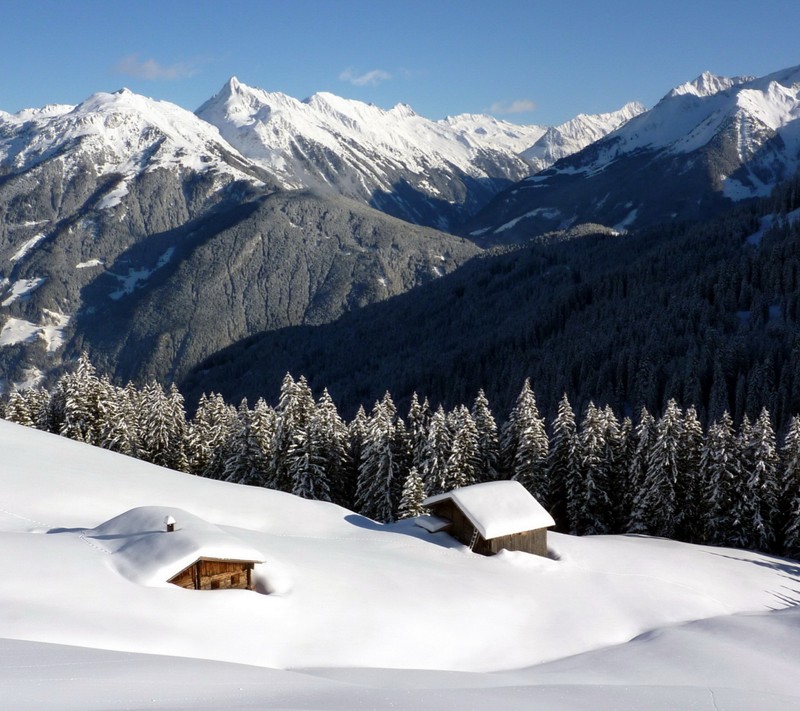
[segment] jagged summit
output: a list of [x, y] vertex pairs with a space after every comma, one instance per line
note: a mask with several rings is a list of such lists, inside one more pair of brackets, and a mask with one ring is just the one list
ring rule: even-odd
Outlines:
[[197, 116], [217, 127], [226, 140], [241, 153], [275, 175], [286, 188], [312, 188], [340, 193], [412, 222], [448, 229], [490, 198], [502, 184], [516, 181], [531, 172], [529, 165], [504, 145], [495, 145], [485, 137], [471, 135], [453, 126], [421, 117], [406, 103], [387, 109], [321, 91], [301, 101], [283, 94], [269, 92], [229, 80], [225, 87], [196, 111]]
[[736, 86], [753, 80], [753, 77], [747, 76], [743, 76], [730, 78], [716, 75], [708, 71], [705, 71], [695, 79], [680, 85], [671, 90], [665, 98], [686, 95], [693, 95], [699, 97], [708, 97]]

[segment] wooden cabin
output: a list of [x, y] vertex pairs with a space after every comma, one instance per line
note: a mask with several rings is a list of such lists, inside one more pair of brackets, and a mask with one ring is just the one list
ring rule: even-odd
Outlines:
[[264, 562], [264, 554], [230, 532], [187, 511], [173, 507], [146, 506], [132, 509], [106, 522], [87, 534], [88, 538], [97, 537], [103, 541], [103, 548], [111, 553], [112, 563], [122, 574], [140, 584], [160, 586], [171, 584], [190, 590], [217, 590], [232, 589], [253, 590], [255, 586], [255, 564]]
[[429, 509], [435, 518], [431, 521], [420, 520], [420, 525], [430, 531], [444, 530], [473, 551], [483, 555], [493, 555], [503, 549], [530, 553], [543, 556], [547, 556], [547, 528], [555, 525], [553, 518], [531, 494], [517, 481], [509, 480], [483, 483], [460, 488], [424, 499], [423, 505]]
[[226, 560], [202, 557], [167, 581], [182, 588], [200, 590], [229, 589], [253, 589], [253, 577], [254, 561]]

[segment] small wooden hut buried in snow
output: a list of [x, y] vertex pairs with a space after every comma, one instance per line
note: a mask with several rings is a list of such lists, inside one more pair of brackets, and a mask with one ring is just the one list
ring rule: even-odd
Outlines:
[[263, 563], [265, 556], [242, 540], [219, 527], [181, 509], [150, 506], [144, 506], [127, 511], [86, 533], [87, 538], [95, 540], [112, 555], [112, 561], [119, 572], [138, 583], [146, 585], [162, 585], [170, 583], [183, 588], [201, 590], [230, 589], [254, 589], [253, 571], [256, 563]]
[[547, 528], [556, 524], [553, 518], [531, 494], [517, 481], [508, 480], [483, 483], [460, 488], [425, 499], [422, 505], [430, 509], [435, 518], [433, 521], [422, 519], [418, 523], [428, 530], [444, 530], [475, 552], [484, 555], [493, 555], [503, 549], [526, 552], [543, 556], [547, 556]]

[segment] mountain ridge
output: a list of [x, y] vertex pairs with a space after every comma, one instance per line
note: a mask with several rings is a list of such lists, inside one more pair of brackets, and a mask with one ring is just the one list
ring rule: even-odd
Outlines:
[[740, 200], [767, 196], [775, 185], [792, 177], [800, 165], [800, 67], [787, 68], [759, 78], [742, 77], [731, 79], [706, 74], [667, 93], [653, 108], [634, 117], [604, 137], [500, 194], [464, 229], [490, 243], [523, 241], [537, 234], [583, 222], [597, 222], [619, 230], [650, 226], [671, 221], [703, 219], [718, 214]]

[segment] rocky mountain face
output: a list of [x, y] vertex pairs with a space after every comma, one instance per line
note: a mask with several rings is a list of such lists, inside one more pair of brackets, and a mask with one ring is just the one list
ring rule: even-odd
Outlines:
[[228, 343], [258, 331], [283, 325], [325, 322], [346, 310], [396, 293], [449, 271], [478, 250], [459, 238], [412, 226], [337, 196], [276, 192], [278, 181], [227, 143], [213, 126], [177, 106], [122, 91], [114, 94], [97, 94], [76, 107], [58, 106], [0, 116], [0, 366], [6, 384], [36, 381], [82, 348], [88, 349], [109, 372], [123, 378], [155, 377], [167, 380]]
[[619, 231], [674, 220], [692, 220], [711, 216], [743, 199], [766, 195], [778, 182], [791, 178], [800, 163], [800, 66], [759, 78], [727, 78], [706, 74], [669, 92], [653, 109], [635, 116], [619, 128], [575, 154], [562, 159], [549, 168], [518, 183], [496, 197], [468, 227], [468, 233], [489, 242], [516, 242], [550, 230], [585, 222], [601, 223]]

